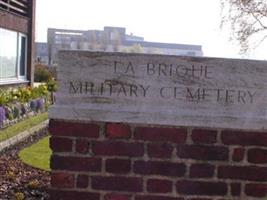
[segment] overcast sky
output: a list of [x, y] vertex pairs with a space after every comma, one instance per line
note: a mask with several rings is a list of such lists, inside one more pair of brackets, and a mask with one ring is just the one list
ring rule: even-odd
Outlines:
[[[54, 28], [75, 29], [87, 30], [92, 29], [103, 30], [103, 26], [112, 26], [125, 27], [128, 34], [132, 33], [135, 35], [144, 37], [146, 41], [176, 43], [202, 45], [204, 56], [238, 58], [242, 57], [238, 54], [239, 50], [237, 44], [229, 41], [228, 38], [229, 32], [226, 30], [221, 30], [219, 26], [220, 22], [220, 0], [204, 0], [202, 1], [194, 0], [105, 0], [37, 0], [36, 31], [36, 41], [46, 41], [46, 32], [48, 27]], [[267, 50], [262, 47], [254, 51], [248, 56], [243, 57], [253, 59], [267, 59]]]

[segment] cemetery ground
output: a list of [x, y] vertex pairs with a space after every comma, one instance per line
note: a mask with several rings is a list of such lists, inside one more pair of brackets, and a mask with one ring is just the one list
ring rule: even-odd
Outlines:
[[[47, 128], [42, 128], [21, 142], [7, 148], [0, 152], [0, 199], [3, 200], [11, 199], [12, 200], [44, 200], [49, 199], [47, 189], [49, 188], [50, 180], [50, 171], [48, 162], [51, 152], [49, 148], [49, 140], [48, 136]], [[29, 126], [34, 126], [42, 121], [47, 119], [47, 113], [43, 113], [38, 116], [25, 120], [6, 129], [5, 132], [13, 136], [24, 130], [29, 128]], [[4, 137], [4, 133], [2, 137], [2, 141]]]

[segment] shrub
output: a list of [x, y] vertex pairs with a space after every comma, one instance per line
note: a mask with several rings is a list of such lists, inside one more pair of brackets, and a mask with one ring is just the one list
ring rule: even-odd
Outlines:
[[46, 82], [50, 80], [51, 78], [52, 80], [52, 75], [50, 71], [49, 72], [48, 68], [42, 65], [37, 65], [35, 66], [34, 81], [37, 82]]
[[11, 97], [10, 93], [6, 91], [2, 90], [0, 90], [0, 106], [8, 105], [6, 104], [10, 101]]
[[57, 82], [55, 80], [51, 79], [47, 82], [47, 90], [50, 92], [56, 92], [58, 88]]
[[42, 112], [46, 110], [50, 104], [52, 100], [50, 101], [48, 97], [49, 93], [48, 89], [47, 88], [47, 84], [42, 84], [37, 87], [33, 88], [29, 87], [21, 87], [16, 89], [8, 90], [0, 90], [0, 128], [1, 128], [7, 124], [11, 124], [24, 117], [34, 114], [38, 112]]
[[41, 85], [37, 87], [36, 87], [31, 90], [31, 99], [36, 99], [43, 96], [47, 96], [48, 94], [47, 86], [45, 85]]
[[18, 89], [19, 97], [18, 97], [20, 102], [24, 103], [29, 102], [29, 101], [31, 97], [31, 88], [29, 87], [21, 87]]

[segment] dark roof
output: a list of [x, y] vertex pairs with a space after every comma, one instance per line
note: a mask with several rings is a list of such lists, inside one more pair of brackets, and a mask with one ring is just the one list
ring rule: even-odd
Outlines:
[[123, 41], [123, 44], [127, 46], [131, 46], [135, 44], [139, 44], [143, 47], [147, 47], [162, 48], [175, 49], [192, 50], [197, 50], [201, 51], [202, 50], [202, 46], [200, 45], [191, 45], [183, 44], [165, 43], [152, 42], [140, 41]]

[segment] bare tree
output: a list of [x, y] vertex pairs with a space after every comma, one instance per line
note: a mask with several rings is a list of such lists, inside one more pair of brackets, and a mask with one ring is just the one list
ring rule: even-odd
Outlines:
[[221, 27], [230, 26], [231, 30], [231, 34], [230, 39], [238, 41], [240, 45], [240, 53], [247, 53], [248, 51], [257, 47], [264, 42], [267, 37], [267, 0], [221, 0], [222, 14]]

